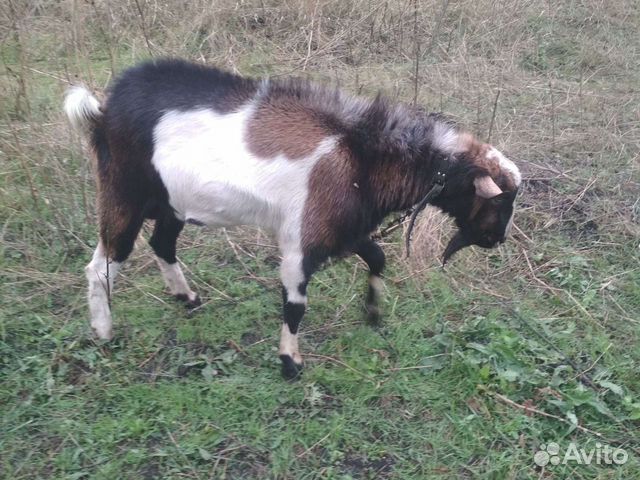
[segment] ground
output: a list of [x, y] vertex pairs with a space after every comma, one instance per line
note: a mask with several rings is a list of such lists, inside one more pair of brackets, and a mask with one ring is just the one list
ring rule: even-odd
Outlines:
[[[363, 478], [640, 479], [640, 339], [640, 184], [638, 154], [640, 143], [638, 8], [634, 1], [401, 1], [232, 2], [65, 2], [12, 0], [0, 6], [1, 59], [0, 74], [0, 392], [0, 471], [3, 478]], [[301, 329], [306, 368], [299, 382], [287, 383], [280, 377], [277, 353], [280, 312], [277, 250], [270, 236], [251, 228], [213, 232], [189, 225], [178, 246], [185, 273], [205, 302], [193, 313], [169, 299], [147, 244], [148, 224], [114, 291], [115, 340], [98, 342], [89, 331], [83, 268], [96, 244], [93, 168], [80, 136], [70, 130], [60, 109], [67, 82], [83, 82], [99, 94], [114, 75], [143, 58], [171, 55], [209, 62], [246, 75], [304, 75], [364, 95], [383, 94], [445, 113], [510, 156], [525, 173], [513, 237], [497, 251], [466, 250], [443, 271], [437, 261], [450, 226], [434, 212], [426, 212], [416, 230], [411, 258], [405, 259], [401, 231], [383, 242], [390, 264], [385, 276], [384, 325], [376, 329], [363, 324], [367, 269], [356, 257], [332, 262], [315, 276], [309, 288], [310, 307]], [[626, 463], [606, 463], [608, 448], [624, 449]], [[565, 457], [575, 446], [585, 457]]]

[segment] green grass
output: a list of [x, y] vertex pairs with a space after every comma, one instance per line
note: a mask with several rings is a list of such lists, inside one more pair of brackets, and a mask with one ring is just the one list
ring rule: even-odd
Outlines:
[[[640, 253], [637, 91], [640, 67], [629, 60], [640, 45], [628, 27], [640, 19], [631, 2], [585, 5], [566, 0], [548, 16], [546, 2], [504, 7], [511, 22], [502, 22], [492, 2], [451, 2], [432, 52], [422, 60], [421, 104], [441, 106], [472, 130], [486, 136], [497, 89], [502, 89], [491, 139], [519, 162], [526, 176], [513, 238], [498, 251], [465, 251], [443, 272], [430, 255], [437, 238], [415, 239], [411, 261], [404, 260], [400, 234], [383, 245], [389, 258], [385, 280], [384, 325], [377, 329], [364, 325], [365, 265], [356, 258], [330, 262], [309, 284], [309, 309], [302, 325], [301, 349], [307, 366], [295, 384], [281, 380], [277, 355], [281, 297], [273, 239], [252, 229], [223, 232], [188, 227], [178, 246], [187, 278], [206, 303], [191, 314], [167, 296], [148, 245], [141, 241], [119, 277], [113, 300], [116, 338], [110, 343], [95, 341], [88, 324], [83, 270], [96, 241], [92, 168], [59, 112], [65, 77], [75, 75], [100, 89], [111, 76], [111, 55], [118, 70], [148, 55], [137, 17], [131, 17], [123, 3], [113, 2], [111, 30], [98, 25], [108, 12], [88, 4], [75, 13], [47, 3], [45, 15], [18, 8], [20, 40], [8, 35], [2, 46], [0, 149], [0, 477], [16, 479], [47, 478], [347, 478], [640, 479], [640, 337]], [[407, 101], [412, 98], [413, 13], [401, 2], [378, 7], [353, 0], [320, 4], [315, 33], [309, 42], [310, 10], [267, 2], [249, 2], [212, 11], [196, 3], [178, 20], [175, 8], [146, 5], [148, 29], [155, 52], [199, 58], [247, 73], [297, 73], [340, 82], [350, 91], [382, 91]], [[572, 442], [587, 452], [605, 445], [624, 448], [629, 457], [625, 465], [567, 463], [538, 468], [533, 459], [541, 444], [559, 443], [563, 455]], [[435, 25], [439, 4], [422, 5], [418, 26], [427, 44]], [[68, 24], [82, 12], [85, 24]], [[107, 37], [117, 38], [108, 52]]]
[[[612, 332], [580, 317], [568, 301], [547, 299], [541, 304], [539, 291], [526, 292], [516, 279], [518, 317], [502, 303], [451, 284], [451, 274], [434, 273], [421, 280], [392, 281], [407, 272], [397, 264], [388, 273], [385, 327], [377, 331], [361, 324], [365, 268], [353, 259], [332, 265], [320, 272], [310, 288], [311, 305], [304, 325], [302, 349], [324, 357], [308, 357], [303, 379], [291, 385], [280, 379], [276, 349], [279, 320], [279, 291], [272, 259], [256, 246], [256, 259], [244, 258], [245, 267], [262, 281], [250, 280], [220, 235], [190, 232], [207, 245], [198, 256], [189, 251], [197, 283], [208, 282], [235, 299], [230, 301], [200, 288], [209, 301], [201, 311], [189, 317], [179, 304], [164, 304], [143, 292], [161, 296], [162, 284], [145, 248], [128, 266], [115, 298], [116, 341], [106, 344], [93, 342], [86, 324], [80, 279], [74, 280], [75, 288], [39, 295], [34, 292], [42, 282], [29, 282], [31, 296], [26, 302], [3, 302], [2, 363], [4, 408], [2, 449], [5, 472], [14, 477], [48, 476], [82, 478], [195, 476], [329, 478], [396, 476], [400, 478], [479, 476], [486, 478], [533, 478], [536, 474], [531, 459], [539, 443], [576, 441], [582, 448], [593, 448], [598, 438], [577, 432], [570, 424], [520, 412], [496, 401], [496, 393], [520, 403], [533, 401], [536, 407], [565, 419], [574, 419], [612, 440], [635, 440], [632, 418], [639, 418], [640, 407], [635, 396], [637, 352], [633, 325], [619, 325]], [[580, 384], [562, 356], [528, 328], [530, 324], [585, 369], [599, 359], [591, 373], [597, 392]], [[632, 478], [638, 467], [635, 456], [625, 467], [579, 467], [582, 478], [613, 474], [617, 478]], [[582, 293], [585, 263], [577, 258], [553, 275], [576, 280], [575, 295]], [[81, 271], [82, 260], [64, 264], [65, 272]], [[15, 286], [10, 299], [29, 295], [28, 289]], [[58, 263], [49, 261], [42, 271], [54, 270]], [[576, 467], [554, 468], [562, 476]], [[564, 318], [552, 318], [560, 310], [568, 310]], [[9, 276], [21, 262], [8, 265]]]

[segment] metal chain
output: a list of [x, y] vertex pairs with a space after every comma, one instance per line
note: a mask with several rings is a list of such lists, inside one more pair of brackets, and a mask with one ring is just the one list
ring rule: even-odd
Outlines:
[[398, 228], [410, 216], [410, 222], [405, 242], [407, 257], [410, 255], [410, 239], [414, 224], [418, 214], [427, 206], [427, 204], [439, 195], [443, 189], [446, 179], [446, 173], [437, 171], [432, 187], [424, 198], [416, 205], [408, 209], [401, 215], [389, 223], [377, 233], [371, 236], [371, 239], [375, 241], [380, 240], [387, 236]]
[[375, 241], [381, 240], [390, 234], [403, 224], [408, 217], [413, 213], [414, 209], [415, 208], [411, 207], [402, 214], [391, 221], [383, 228], [376, 233], [371, 236], [371, 239]]

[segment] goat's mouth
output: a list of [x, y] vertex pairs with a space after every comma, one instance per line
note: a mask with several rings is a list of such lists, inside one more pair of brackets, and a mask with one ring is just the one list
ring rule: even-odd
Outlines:
[[453, 255], [464, 248], [472, 245], [476, 245], [482, 248], [488, 249], [492, 249], [497, 247], [504, 242], [504, 238], [496, 241], [487, 239], [480, 239], [474, 240], [469, 238], [459, 229], [450, 240], [443, 254], [442, 261], [443, 267]]
[[476, 242], [472, 242], [473, 245], [476, 245], [482, 248], [488, 249], [492, 249], [497, 247], [498, 246], [502, 243], [504, 243], [502, 241], [488, 240], [481, 240]]

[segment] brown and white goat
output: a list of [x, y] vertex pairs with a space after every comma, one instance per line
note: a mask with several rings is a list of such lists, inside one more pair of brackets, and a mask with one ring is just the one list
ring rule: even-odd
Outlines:
[[176, 60], [166, 60], [142, 64], [126, 71], [113, 85], [103, 106], [81, 86], [70, 89], [64, 107], [72, 123], [88, 132], [97, 161], [100, 238], [92, 260], [86, 268], [91, 324], [100, 339], [112, 338], [112, 323], [108, 296], [121, 263], [129, 256], [144, 219], [155, 219], [155, 227], [150, 240], [166, 284], [173, 295], [193, 305], [200, 301], [189, 287], [176, 260], [176, 240], [186, 222], [207, 226], [258, 225], [276, 235], [282, 255], [281, 274], [284, 301], [280, 353], [285, 378], [298, 376], [303, 363], [298, 347], [298, 330], [307, 302], [307, 285], [312, 274], [327, 258], [356, 252], [370, 268], [367, 310], [375, 317], [385, 258], [381, 249], [370, 236], [388, 213], [405, 210], [420, 202], [431, 189], [437, 171], [447, 172], [443, 190], [430, 202], [454, 218], [459, 228], [445, 252], [445, 260], [462, 247], [475, 244], [489, 249], [504, 241], [511, 223], [514, 199], [521, 180], [518, 168], [493, 147], [479, 142], [439, 116], [404, 105], [394, 105], [380, 97], [372, 100], [351, 97], [339, 91], [299, 80], [257, 80], [244, 78], [212, 68]]

